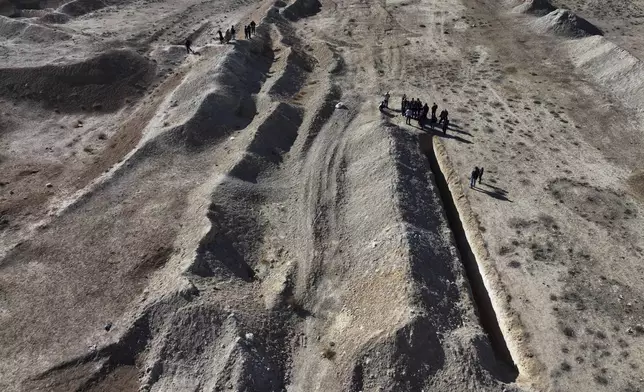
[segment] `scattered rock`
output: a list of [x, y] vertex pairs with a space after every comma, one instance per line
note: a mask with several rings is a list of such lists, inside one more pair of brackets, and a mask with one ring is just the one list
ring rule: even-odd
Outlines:
[[46, 186], [47, 188], [51, 188], [54, 186], [50, 183], [47, 183]]
[[110, 322], [108, 322], [104, 327], [105, 331], [109, 331], [108, 332], [110, 331], [112, 327], [112, 323]]

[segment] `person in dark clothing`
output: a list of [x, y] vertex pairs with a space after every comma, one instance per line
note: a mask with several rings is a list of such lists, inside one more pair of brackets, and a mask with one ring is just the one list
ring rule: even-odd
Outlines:
[[439, 124], [447, 120], [448, 116], [448, 111], [444, 109], [444, 110], [441, 111], [439, 118]]
[[432, 118], [435, 118], [436, 116], [436, 112], [438, 107], [436, 103], [433, 103], [432, 107], [431, 108]]
[[249, 28], [250, 26], [250, 34], [255, 34], [256, 23], [253, 21], [251, 21]]
[[470, 179], [470, 188], [474, 188], [476, 184], [476, 180], [479, 178], [480, 172], [479, 168], [478, 167], [474, 167], [476, 168], [472, 171]]
[[231, 26], [230, 32], [231, 34], [232, 40], [236, 40], [235, 34], [236, 36], [236, 31], [234, 27], [235, 26]]
[[188, 54], [195, 54], [191, 47], [192, 41], [190, 39], [186, 39], [185, 44], [186, 49]]
[[405, 94], [402, 96], [401, 103], [401, 112], [404, 116], [405, 111], [407, 107], [407, 98]]
[[482, 167], [480, 168], [479, 177], [479, 184], [483, 183], [482, 182], [482, 178], [484, 173], [484, 168]]
[[422, 110], [421, 117], [426, 118], [429, 111], [429, 107], [426, 102]]
[[445, 119], [444, 123], [443, 121], [443, 125], [442, 129], [445, 136], [448, 128], [449, 122], [449, 120], [448, 119]]
[[222, 45], [224, 42], [224, 37], [222, 32], [221, 29], [218, 29], [218, 32], [217, 32], [219, 36], [220, 42]]
[[248, 26], [244, 26], [245, 39], [250, 39], [250, 27]]

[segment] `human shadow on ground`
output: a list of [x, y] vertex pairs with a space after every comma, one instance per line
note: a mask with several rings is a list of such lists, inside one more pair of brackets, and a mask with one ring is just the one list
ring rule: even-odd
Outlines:
[[437, 127], [433, 128], [431, 126], [425, 125], [425, 129], [418, 127], [419, 129], [424, 130], [428, 132], [430, 132], [436, 136], [447, 139], [453, 139], [460, 142], [468, 144], [472, 144], [473, 142], [467, 139], [466, 139], [454, 134], [450, 134], [448, 129], [448, 133], [444, 133], [441, 129]]
[[465, 135], [472, 136], [472, 134], [468, 132], [463, 130], [458, 124], [455, 124], [451, 122], [450, 123], [448, 127], [448, 131], [452, 131], [460, 133]]
[[388, 116], [390, 118], [396, 117], [396, 114], [390, 113], [390, 110], [392, 109], [384, 109], [379, 111], [384, 115]]
[[[508, 198], [508, 192], [502, 188], [487, 184], [487, 183], [479, 184], [470, 189], [483, 193], [498, 200], [510, 202], [514, 202]], [[490, 189], [481, 188], [481, 185], [488, 188]]]

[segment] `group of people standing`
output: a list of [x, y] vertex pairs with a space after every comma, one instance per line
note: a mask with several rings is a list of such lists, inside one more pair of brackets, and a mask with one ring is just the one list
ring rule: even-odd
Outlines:
[[[223, 34], [220, 28], [217, 32], [218, 37], [221, 44], [228, 43], [232, 40], [236, 40], [236, 31], [234, 26], [231, 26], [231, 28], [226, 30]], [[256, 25], [255, 21], [251, 21], [250, 24], [244, 27], [245, 39], [251, 39], [255, 33]], [[188, 54], [199, 54], [193, 50], [191, 46], [192, 42], [189, 37], [185, 42], [185, 46]]]
[[[401, 113], [406, 117], [406, 124], [410, 125], [412, 119], [418, 120], [420, 128], [424, 129], [424, 123], [427, 119], [430, 109], [427, 103], [423, 103], [420, 99], [415, 98], [408, 99], [405, 93], [401, 100]], [[429, 120], [432, 128], [436, 122], [442, 126], [443, 133], [446, 134], [449, 124], [449, 113], [445, 108], [440, 112], [438, 119], [436, 116], [438, 105], [434, 102], [431, 108], [431, 116]], [[484, 172], [484, 168], [475, 167], [470, 176], [470, 188], [475, 188], [477, 180], [481, 185]], [[378, 107], [382, 112], [388, 106], [390, 94], [388, 91]]]
[[[427, 118], [430, 108], [427, 103], [422, 103], [420, 99], [416, 98], [408, 99], [406, 95], [403, 95], [401, 102], [401, 112], [406, 118], [406, 124], [411, 124], [411, 119], [416, 119], [418, 122], [420, 127], [424, 129], [424, 123], [429, 120]], [[448, 112], [445, 108], [440, 112], [438, 120], [436, 114], [438, 106], [435, 102], [431, 107], [431, 116], [429, 121], [432, 128], [437, 123], [442, 126], [443, 133], [446, 134], [449, 124]]]
[[[407, 119], [406, 123], [409, 124], [412, 118], [416, 119], [420, 121], [422, 118], [426, 118], [429, 111], [429, 107], [426, 102], [424, 106], [420, 99], [415, 99], [407, 100], [406, 95], [403, 95], [401, 103], [401, 113], [403, 113]], [[436, 103], [432, 106], [437, 108]]]
[[[228, 43], [232, 40], [236, 40], [236, 31], [234, 26], [231, 26], [231, 28], [227, 30], [223, 34], [220, 28], [217, 32], [221, 44]], [[254, 21], [251, 21], [249, 25], [244, 26], [245, 39], [251, 39], [254, 34], [255, 34], [256, 24]]]
[[254, 21], [251, 21], [251, 23], [249, 25], [244, 27], [245, 34], [245, 38], [250, 40], [255, 33], [255, 31], [256, 25]]

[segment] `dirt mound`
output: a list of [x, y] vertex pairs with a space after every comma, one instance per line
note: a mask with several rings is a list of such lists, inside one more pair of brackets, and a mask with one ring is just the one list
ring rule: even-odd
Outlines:
[[71, 18], [69, 15], [57, 12], [53, 12], [43, 15], [40, 19], [40, 21], [45, 23], [56, 24], [60, 24], [67, 23]]
[[[246, 52], [236, 51], [223, 60], [219, 69], [219, 73], [215, 78], [217, 87], [208, 93], [198, 105], [198, 109], [191, 118], [177, 129], [174, 133], [179, 133], [182, 140], [190, 147], [201, 148], [219, 140], [235, 129], [242, 129], [251, 121], [256, 112], [255, 104], [249, 92], [259, 90], [259, 83], [265, 68], [268, 68], [268, 62], [260, 60], [251, 65], [253, 59]], [[249, 69], [253, 69], [259, 72], [245, 72]]]
[[43, 16], [48, 12], [44, 10], [34, 9], [24, 9], [22, 10], [18, 10], [10, 16], [13, 18], [34, 18]]
[[0, 15], [9, 16], [13, 15], [22, 16], [22, 12], [27, 11], [36, 11], [46, 9], [44, 8], [56, 7], [65, 2], [64, 0], [0, 0]]
[[74, 17], [75, 17], [84, 15], [91, 12], [107, 7], [121, 4], [129, 2], [129, 0], [75, 0], [67, 3], [60, 7], [57, 11]]
[[155, 65], [144, 57], [130, 50], [114, 50], [83, 62], [64, 65], [50, 65], [28, 68], [10, 68], [0, 69], [0, 96], [21, 100], [39, 102], [48, 107], [68, 112], [76, 112], [90, 110], [112, 111], [121, 107], [127, 98], [138, 96], [148, 86], [155, 76]]
[[30, 23], [24, 20], [18, 20], [0, 16], [0, 37], [9, 40], [14, 40], [31, 43], [48, 43], [67, 40], [71, 38], [69, 34], [41, 25]]
[[557, 9], [547, 0], [525, 0], [522, 4], [518, 5], [513, 8], [513, 12], [519, 13], [541, 15], [545, 15]]
[[533, 26], [539, 31], [543, 33], [551, 33], [561, 36], [578, 38], [596, 35], [603, 35], [603, 32], [597, 27], [583, 18], [580, 17], [571, 11], [562, 9], [558, 9], [539, 18], [533, 22]]
[[644, 65], [638, 58], [606, 38], [598, 36], [592, 36], [567, 43], [569, 53], [574, 64], [578, 69], [592, 77], [599, 85], [603, 86], [631, 108], [639, 108], [644, 98]]

